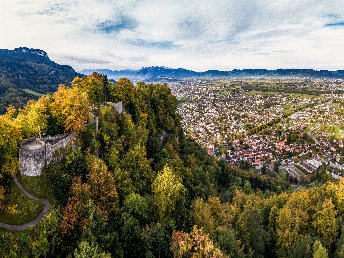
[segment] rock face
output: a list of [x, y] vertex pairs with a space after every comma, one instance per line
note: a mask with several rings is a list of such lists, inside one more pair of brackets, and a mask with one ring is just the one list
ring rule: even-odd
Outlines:
[[50, 136], [43, 138], [32, 138], [25, 140], [21, 143], [21, 146], [19, 154], [20, 170], [21, 175], [32, 176], [39, 176], [42, 172], [43, 168], [47, 165], [54, 159], [54, 155], [58, 149], [65, 148], [68, 144], [75, 137], [71, 134], [62, 134], [64, 135]]

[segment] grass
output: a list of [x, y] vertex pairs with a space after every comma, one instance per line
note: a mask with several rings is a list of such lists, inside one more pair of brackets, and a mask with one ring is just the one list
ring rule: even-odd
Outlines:
[[283, 92], [279, 91], [262, 91], [252, 90], [247, 93], [247, 95], [251, 96], [258, 95], [277, 95], [275, 94], [281, 95], [288, 96], [292, 98], [324, 98], [324, 96], [320, 95], [311, 94], [301, 93]]
[[322, 125], [321, 127], [323, 131], [325, 131], [333, 135], [336, 140], [340, 140], [344, 138], [344, 126], [325, 125]]
[[218, 92], [222, 95], [227, 95], [231, 94], [232, 91], [228, 89], [225, 89]]
[[281, 94], [280, 92], [272, 91], [260, 91], [252, 90], [254, 91], [250, 91], [246, 94], [250, 96], [259, 95], [272, 95]]
[[294, 111], [293, 105], [292, 103], [288, 103], [280, 106], [284, 109], [283, 110], [284, 114], [289, 115], [291, 115]]
[[320, 95], [311, 94], [297, 93], [286, 93], [283, 95], [288, 95], [292, 98], [324, 98], [324, 96]]
[[56, 204], [56, 200], [53, 191], [51, 186], [50, 188], [50, 182], [47, 177], [45, 173], [41, 174], [43, 175], [33, 177], [27, 176], [17, 175], [18, 179], [23, 186], [28, 192], [37, 197], [48, 200], [52, 205]]
[[23, 91], [29, 94], [39, 97], [43, 96], [46, 94], [42, 94], [34, 91], [30, 89], [23, 89]]
[[220, 148], [219, 153], [220, 151], [220, 154], [226, 153], [228, 149], [223, 147], [224, 148]]
[[33, 220], [42, 212], [43, 208], [43, 204], [37, 201], [31, 199], [26, 196], [17, 186], [14, 182], [12, 182], [11, 191], [6, 199], [8, 203], [5, 209], [0, 214], [0, 222], [3, 223], [17, 225], [23, 224], [29, 222]]

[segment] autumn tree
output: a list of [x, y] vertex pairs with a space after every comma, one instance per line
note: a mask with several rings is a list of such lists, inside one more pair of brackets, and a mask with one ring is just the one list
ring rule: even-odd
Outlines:
[[74, 88], [68, 88], [62, 85], [58, 89], [58, 91], [54, 93], [53, 97], [52, 108], [52, 114], [56, 119], [59, 124], [63, 126], [66, 132], [74, 132], [79, 133], [85, 126], [91, 117], [90, 112], [90, 102], [87, 93], [76, 87]]
[[326, 247], [330, 247], [337, 237], [339, 228], [338, 223], [336, 218], [337, 212], [334, 205], [333, 204], [331, 199], [325, 199], [320, 209], [314, 214], [313, 225], [317, 233], [317, 234], [325, 245]]
[[107, 222], [109, 218], [109, 214], [117, 209], [119, 201], [117, 192], [115, 186], [115, 182], [112, 174], [108, 172], [107, 167], [103, 161], [93, 156], [89, 155], [87, 159], [87, 168], [89, 172], [87, 176], [87, 183], [82, 183], [81, 177], [75, 177], [72, 184], [70, 194], [67, 205], [63, 210], [63, 218], [61, 224], [61, 229], [64, 234], [72, 231], [77, 228], [84, 229], [88, 227], [89, 223], [87, 205], [90, 199], [96, 208], [96, 212], [100, 214], [104, 222]]
[[119, 200], [118, 194], [116, 189], [115, 182], [113, 175], [108, 170], [105, 162], [98, 158], [92, 155], [88, 155], [86, 158], [87, 165], [87, 169], [89, 172], [87, 176], [87, 182], [93, 200], [98, 210], [102, 216], [105, 221], [108, 221], [109, 214], [114, 211], [118, 208]]
[[36, 101], [29, 101], [25, 107], [19, 113], [16, 119], [15, 118], [16, 122], [22, 129], [26, 138], [29, 138], [33, 136], [38, 137], [44, 137], [48, 129], [49, 111], [49, 107], [51, 100], [51, 96], [44, 96]]
[[187, 233], [183, 232], [173, 231], [172, 236], [171, 250], [173, 253], [174, 257], [178, 258], [187, 257], [206, 257], [217, 258], [226, 257], [219, 248], [217, 248], [207, 234], [203, 232], [204, 231], [196, 226], [194, 226], [191, 233]]
[[22, 133], [19, 126], [11, 119], [5, 116], [0, 116], [0, 209], [2, 208], [5, 200], [5, 191], [10, 185], [9, 180], [11, 180], [12, 175], [17, 171], [18, 167], [18, 160], [17, 155], [19, 148], [19, 144], [22, 139]]
[[281, 250], [287, 250], [292, 248], [297, 242], [298, 238], [302, 233], [309, 225], [308, 222], [310, 218], [309, 209], [311, 207], [310, 202], [309, 192], [306, 190], [302, 190], [292, 194], [287, 202], [284, 206], [280, 211], [277, 221], [277, 233], [276, 231], [278, 245]]

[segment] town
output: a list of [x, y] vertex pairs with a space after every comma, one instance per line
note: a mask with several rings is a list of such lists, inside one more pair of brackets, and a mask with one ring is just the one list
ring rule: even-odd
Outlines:
[[273, 172], [293, 183], [310, 183], [320, 175], [335, 178], [341, 178], [344, 174], [344, 82], [336, 80], [304, 80], [293, 78], [291, 79], [245, 79], [228, 80], [194, 79], [184, 80], [170, 84], [173, 93], [178, 99], [179, 106], [178, 111], [183, 118], [183, 126], [187, 134], [193, 138], [205, 148], [209, 154], [245, 169], [251, 169], [259, 173]]

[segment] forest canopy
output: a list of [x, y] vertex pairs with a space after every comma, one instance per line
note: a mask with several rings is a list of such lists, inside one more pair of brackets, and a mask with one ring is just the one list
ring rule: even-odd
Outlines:
[[[344, 257], [344, 229], [343, 225], [344, 203], [344, 181], [329, 182], [320, 187], [292, 191], [287, 182], [270, 175], [260, 175], [231, 166], [223, 160], [217, 160], [184, 134], [177, 110], [177, 101], [166, 84], [133, 83], [125, 78], [111, 84], [103, 74], [96, 73], [82, 78], [75, 78], [71, 87], [61, 85], [55, 93], [46, 95], [20, 109], [9, 107], [6, 114], [0, 116], [0, 215], [14, 205], [8, 197], [13, 190], [12, 175], [18, 170], [18, 149], [22, 139], [73, 132], [77, 140], [66, 149], [59, 152], [59, 159], [47, 166], [37, 182], [43, 177], [47, 182], [41, 195], [53, 200], [53, 207], [40, 224], [28, 230], [12, 232], [0, 229], [0, 256], [8, 257], [182, 257]], [[122, 101], [125, 112], [119, 113], [111, 103]], [[92, 115], [99, 118], [98, 128], [91, 123]]]

